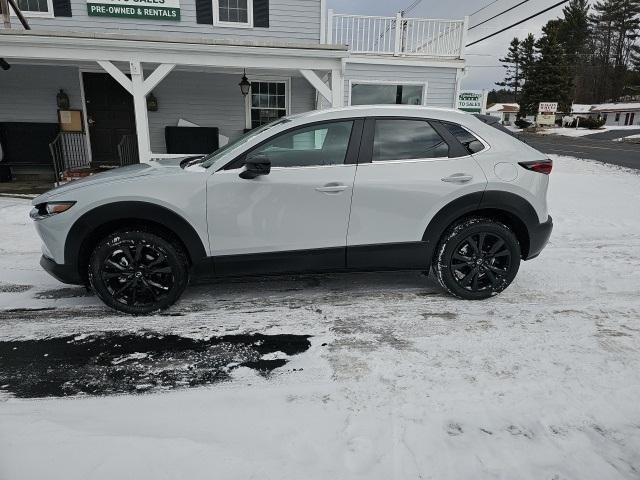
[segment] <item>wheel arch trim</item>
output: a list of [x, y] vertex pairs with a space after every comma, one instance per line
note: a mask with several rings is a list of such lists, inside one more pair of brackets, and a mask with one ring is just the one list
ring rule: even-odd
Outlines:
[[86, 212], [74, 222], [67, 235], [64, 247], [64, 264], [72, 264], [78, 269], [84, 244], [99, 228], [107, 224], [119, 221], [137, 221], [155, 223], [170, 231], [182, 242], [192, 262], [194, 263], [207, 257], [206, 249], [200, 237], [194, 228], [184, 217], [167, 207], [143, 201], [119, 201], [98, 206]]
[[443, 207], [436, 213], [427, 226], [421, 239], [429, 244], [432, 251], [448, 227], [461, 218], [471, 214], [496, 213], [504, 216], [515, 222], [516, 234], [521, 243], [523, 258], [527, 259], [532, 230], [539, 224], [538, 217], [534, 208], [526, 199], [516, 194], [503, 191], [487, 190], [483, 192], [476, 192], [465, 195], [454, 200]]

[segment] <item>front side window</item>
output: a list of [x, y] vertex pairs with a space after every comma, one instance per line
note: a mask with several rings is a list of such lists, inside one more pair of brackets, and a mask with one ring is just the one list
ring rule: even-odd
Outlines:
[[52, 11], [49, 4], [49, 0], [17, 0], [18, 6], [23, 13], [28, 14], [48, 14]]
[[251, 2], [253, 0], [218, 0], [218, 21], [222, 23], [250, 24]]
[[447, 157], [449, 152], [448, 145], [431, 126], [427, 121], [419, 120], [393, 119], [380, 119], [375, 121], [375, 129], [372, 162], [380, 161]]
[[354, 82], [351, 86], [351, 105], [399, 104], [412, 105], [423, 105], [423, 85], [389, 84], [381, 84], [359, 83]]
[[477, 153], [484, 149], [484, 145], [472, 134], [467, 130], [461, 126], [456, 124], [448, 123], [443, 122], [442, 125], [461, 143], [470, 154]]
[[287, 105], [286, 82], [277, 82], [253, 81], [251, 84], [250, 107], [251, 128], [256, 128], [287, 115]]
[[343, 121], [318, 124], [294, 130], [283, 134], [269, 141], [252, 151], [248, 156], [252, 157], [260, 155], [266, 156], [271, 162], [272, 167], [292, 167], [330, 165], [344, 164], [352, 129], [353, 121]]

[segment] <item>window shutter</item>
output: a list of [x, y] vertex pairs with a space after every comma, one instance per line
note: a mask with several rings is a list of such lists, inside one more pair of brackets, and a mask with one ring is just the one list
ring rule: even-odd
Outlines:
[[196, 20], [198, 24], [213, 24], [213, 0], [196, 0]]
[[70, 0], [52, 0], [53, 8], [53, 12], [55, 17], [72, 17], [71, 4]]
[[269, 28], [269, 0], [254, 0], [253, 5], [254, 27], [258, 27]]

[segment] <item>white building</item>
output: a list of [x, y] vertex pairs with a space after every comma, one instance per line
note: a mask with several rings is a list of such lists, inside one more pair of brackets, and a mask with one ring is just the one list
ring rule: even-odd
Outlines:
[[[326, 9], [324, 0], [165, 0], [138, 0], [133, 7], [124, 0], [18, 0], [33, 30], [24, 30], [15, 16], [10, 16], [11, 28], [0, 27], [0, 55], [11, 67], [0, 71], [0, 134], [5, 160], [15, 167], [52, 163], [49, 146], [53, 141], [53, 155], [90, 165], [123, 163], [123, 156], [143, 160], [164, 155], [207, 153], [226, 140], [284, 115], [329, 106], [382, 103], [394, 103], [454, 107], [465, 62], [463, 54], [468, 20], [442, 20], [338, 14]], [[251, 84], [244, 97], [238, 84], [244, 75]]]
[[500, 118], [502, 125], [513, 125], [517, 117], [517, 115], [520, 109], [518, 103], [496, 103], [487, 108], [486, 112], [487, 114], [495, 117]]
[[591, 113], [599, 118], [603, 118], [605, 121], [605, 125], [612, 126], [629, 126], [638, 125], [640, 128], [640, 102], [634, 102], [630, 103], [611, 103], [596, 105], [591, 109]]

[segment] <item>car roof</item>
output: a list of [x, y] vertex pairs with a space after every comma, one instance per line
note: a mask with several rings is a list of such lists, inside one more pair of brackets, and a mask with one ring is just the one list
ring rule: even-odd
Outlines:
[[420, 117], [463, 123], [469, 119], [470, 115], [464, 112], [458, 110], [447, 108], [429, 107], [409, 105], [371, 105], [367, 106], [355, 106], [332, 108], [307, 112], [290, 116], [289, 119], [296, 123], [306, 123], [327, 120], [334, 120], [344, 118], [379, 116], [397, 116]]

